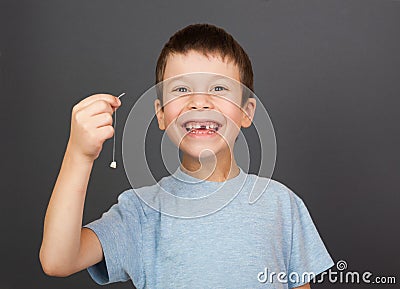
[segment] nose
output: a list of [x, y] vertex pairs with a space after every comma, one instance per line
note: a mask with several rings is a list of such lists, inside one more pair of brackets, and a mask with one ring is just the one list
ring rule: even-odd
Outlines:
[[188, 108], [193, 109], [212, 109], [214, 106], [212, 102], [211, 97], [209, 94], [205, 93], [198, 93], [191, 95], [191, 96], [188, 103]]

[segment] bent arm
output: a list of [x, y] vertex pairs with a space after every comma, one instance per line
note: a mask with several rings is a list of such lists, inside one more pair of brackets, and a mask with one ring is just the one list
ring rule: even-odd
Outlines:
[[82, 228], [82, 218], [86, 191], [93, 163], [78, 157], [71, 153], [67, 147], [63, 162], [55, 185], [49, 203], [45, 217], [43, 237], [39, 255], [40, 260], [43, 269], [46, 274], [54, 276], [67, 276], [84, 269], [101, 261], [103, 257], [102, 248], [100, 242], [94, 232], [89, 229]]

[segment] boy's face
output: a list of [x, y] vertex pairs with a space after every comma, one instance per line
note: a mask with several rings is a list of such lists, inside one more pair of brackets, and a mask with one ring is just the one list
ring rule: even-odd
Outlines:
[[211, 153], [217, 155], [221, 153], [232, 153], [235, 140], [241, 128], [250, 126], [256, 107], [255, 99], [251, 98], [241, 107], [241, 95], [242, 87], [240, 83], [240, 75], [239, 68], [232, 62], [227, 60], [223, 61], [219, 56], [206, 56], [195, 51], [190, 51], [186, 54], [173, 54], [168, 57], [163, 79], [163, 108], [158, 98], [154, 103], [160, 130], [166, 130], [169, 137], [184, 153], [194, 158], [207, 156]]

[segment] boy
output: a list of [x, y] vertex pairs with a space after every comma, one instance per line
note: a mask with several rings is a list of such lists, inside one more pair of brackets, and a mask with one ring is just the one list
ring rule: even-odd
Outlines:
[[[251, 205], [247, 201], [249, 187], [256, 176], [246, 174], [236, 164], [233, 153], [233, 145], [240, 128], [250, 126], [256, 106], [255, 98], [243, 98], [238, 106], [222, 98], [213, 98], [212, 94], [225, 88], [214, 87], [211, 94], [191, 93], [189, 88], [182, 85], [172, 91], [189, 95], [168, 101], [164, 98], [156, 99], [154, 104], [159, 128], [168, 131], [170, 137], [181, 128], [175, 124], [187, 114], [217, 113], [229, 120], [233, 129], [223, 138], [219, 137], [215, 129], [208, 128], [205, 135], [195, 123], [202, 120], [194, 120], [191, 127], [186, 123], [187, 134], [177, 140], [177, 144], [183, 155], [181, 165], [173, 175], [162, 179], [158, 185], [125, 191], [120, 195], [116, 204], [98, 220], [82, 227], [82, 216], [87, 185], [93, 163], [100, 153], [104, 141], [113, 136], [112, 113], [122, 104], [115, 96], [102, 94], [90, 96], [73, 107], [70, 137], [59, 175], [50, 200], [45, 219], [43, 240], [40, 252], [40, 261], [46, 274], [54, 276], [66, 276], [87, 268], [92, 278], [99, 284], [104, 284], [131, 279], [136, 288], [309, 288], [310, 279], [296, 278], [295, 274], [301, 275], [308, 272], [318, 274], [332, 266], [333, 262], [325, 248], [302, 200], [285, 186], [272, 180], [256, 203]], [[222, 75], [242, 83], [253, 91], [253, 75], [250, 60], [238, 43], [222, 29], [206, 24], [198, 24], [189, 26], [175, 33], [164, 47], [157, 62], [156, 83], [181, 75], [199, 72]], [[243, 187], [232, 202], [217, 212], [199, 218], [185, 219], [166, 215], [146, 205], [135, 192], [157, 192], [161, 186], [182, 197], [198, 197], [218, 189], [223, 182], [222, 192], [229, 193]]]

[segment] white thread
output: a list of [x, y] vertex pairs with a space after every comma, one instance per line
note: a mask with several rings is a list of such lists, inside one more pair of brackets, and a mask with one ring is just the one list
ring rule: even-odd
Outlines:
[[[114, 129], [113, 142], [112, 161], [110, 164], [110, 167], [115, 169], [117, 166], [117, 164], [115, 160], [115, 152], [116, 134], [116, 126], [117, 112], [117, 108], [114, 113], [114, 121], [113, 125]], [[124, 92], [117, 97], [119, 99], [126, 94]]]

